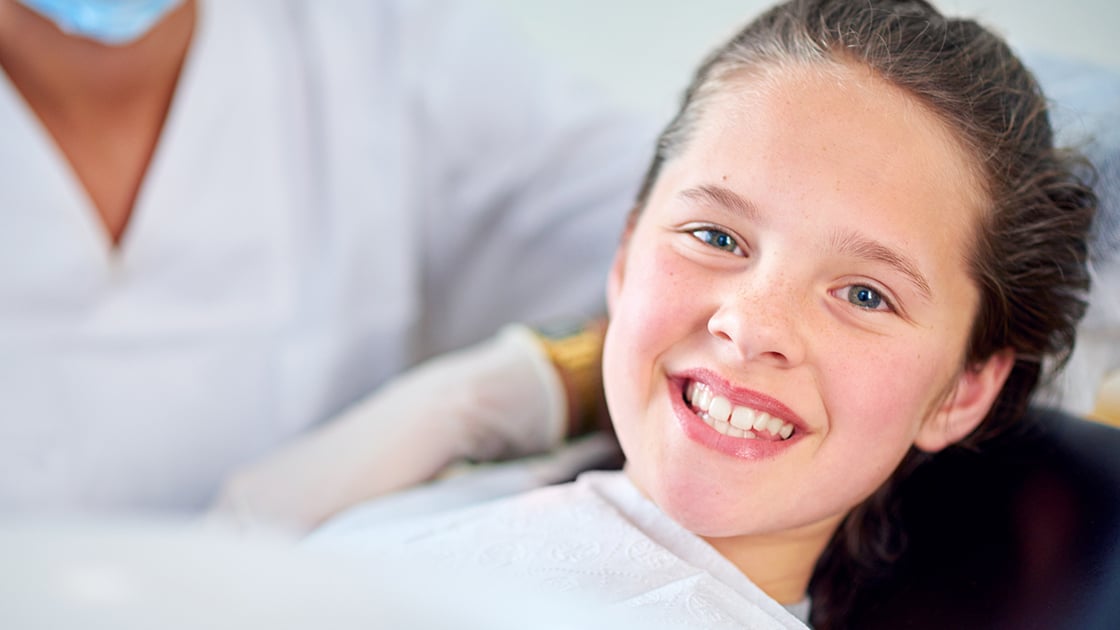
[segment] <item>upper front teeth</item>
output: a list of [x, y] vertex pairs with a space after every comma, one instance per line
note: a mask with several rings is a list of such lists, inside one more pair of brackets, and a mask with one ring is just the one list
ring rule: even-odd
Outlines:
[[794, 426], [764, 412], [741, 406], [734, 406], [728, 399], [714, 394], [707, 385], [694, 381], [689, 384], [686, 396], [693, 407], [700, 412], [700, 416], [710, 425], [722, 434], [738, 437], [755, 438], [760, 433], [765, 432], [782, 439], [788, 439], [794, 431]]

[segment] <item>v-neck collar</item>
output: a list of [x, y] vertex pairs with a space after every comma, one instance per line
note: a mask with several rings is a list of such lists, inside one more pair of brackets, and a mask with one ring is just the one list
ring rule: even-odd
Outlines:
[[197, 0], [195, 28], [158, 141], [137, 194], [129, 224], [115, 250], [120, 262], [127, 266], [153, 249], [158, 249], [164, 234], [180, 235], [183, 228], [179, 200], [184, 198], [183, 186], [196, 187], [194, 182], [184, 180], [181, 173], [193, 171], [183, 164], [206, 152], [205, 145], [213, 140], [207, 134], [208, 122], [222, 108], [222, 102], [213, 98], [213, 94], [228, 94], [233, 74], [221, 65], [228, 66], [236, 61], [224, 57], [220, 43], [223, 18], [215, 18], [214, 13], [221, 10], [222, 3]]
[[[9, 122], [5, 129], [6, 141], [0, 144], [0, 162], [8, 173], [32, 174], [17, 190], [8, 190], [9, 194], [18, 195], [10, 206], [0, 210], [13, 215], [5, 218], [6, 229], [13, 230], [11, 237], [18, 238], [30, 248], [35, 248], [45, 240], [63, 243], [68, 255], [82, 257], [85, 263], [104, 268], [112, 263], [111, 243], [83, 186], [49, 131], [31, 108], [6, 72], [0, 71], [0, 120]], [[12, 168], [18, 164], [18, 172]]]

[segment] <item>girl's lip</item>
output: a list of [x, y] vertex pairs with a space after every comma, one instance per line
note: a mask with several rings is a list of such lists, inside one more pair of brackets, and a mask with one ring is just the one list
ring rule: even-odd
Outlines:
[[760, 460], [775, 457], [800, 441], [806, 434], [800, 430], [801, 425], [797, 424], [793, 435], [784, 440], [773, 440], [742, 438], [721, 434], [699, 417], [685, 401], [683, 388], [690, 379], [673, 377], [668, 380], [668, 388], [672, 410], [682, 430], [690, 440], [715, 451], [743, 460]]
[[[727, 381], [706, 370], [697, 370], [670, 377], [668, 390], [673, 413], [684, 434], [693, 442], [717, 452], [744, 460], [759, 461], [778, 456], [801, 441], [809, 433], [802, 420], [789, 408], [772, 398], [758, 392], [730, 387]], [[684, 399], [684, 388], [693, 380], [705, 383], [720, 395], [735, 400], [737, 405], [747, 406], [763, 411], [794, 425], [794, 434], [786, 439], [763, 439], [725, 435], [707, 424]]]
[[715, 394], [728, 399], [734, 406], [741, 406], [764, 412], [771, 416], [794, 425], [795, 435], [808, 433], [808, 427], [804, 420], [790, 408], [778, 400], [760, 392], [732, 386], [730, 382], [708, 369], [698, 368], [678, 373], [669, 378], [681, 393], [691, 380], [707, 385]]

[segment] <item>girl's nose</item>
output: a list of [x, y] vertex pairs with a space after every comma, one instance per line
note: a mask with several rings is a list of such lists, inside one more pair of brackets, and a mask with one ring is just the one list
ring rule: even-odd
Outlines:
[[731, 345], [742, 361], [762, 361], [785, 367], [796, 365], [804, 359], [805, 343], [803, 332], [808, 314], [803, 292], [799, 292], [791, 283], [755, 277], [729, 288], [728, 294], [717, 300], [717, 306], [708, 322], [708, 331], [716, 338]]

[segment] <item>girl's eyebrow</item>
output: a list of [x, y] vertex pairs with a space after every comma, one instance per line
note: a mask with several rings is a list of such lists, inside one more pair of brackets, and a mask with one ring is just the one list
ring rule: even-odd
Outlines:
[[866, 236], [854, 231], [845, 231], [835, 234], [831, 240], [832, 246], [843, 255], [851, 256], [857, 258], [887, 264], [906, 277], [927, 300], [932, 299], [932, 293], [929, 282], [921, 273], [917, 265], [913, 260], [902, 253]]
[[750, 220], [759, 220], [760, 215], [755, 205], [728, 188], [716, 185], [705, 184], [700, 186], [687, 189], [679, 193], [681, 197], [701, 203], [712, 204], [735, 212]]

